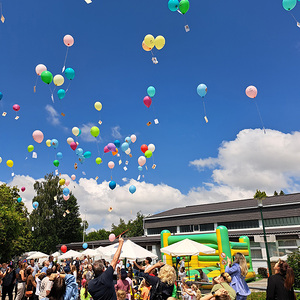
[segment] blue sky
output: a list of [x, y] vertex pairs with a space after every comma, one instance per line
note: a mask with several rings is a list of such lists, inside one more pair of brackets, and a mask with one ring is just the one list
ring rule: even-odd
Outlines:
[[[265, 151], [261, 146], [269, 139], [276, 144], [276, 139], [285, 141], [289, 134], [299, 130], [300, 88], [298, 75], [300, 48], [299, 29], [289, 13], [284, 10], [280, 1], [267, 2], [261, 1], [242, 2], [237, 0], [227, 2], [199, 1], [190, 0], [190, 9], [185, 17], [177, 13], [168, 10], [167, 1], [105, 1], [95, 0], [89, 5], [82, 0], [25, 1], [3, 0], [2, 5], [6, 23], [0, 24], [1, 56], [0, 90], [4, 96], [1, 101], [2, 109], [8, 116], [0, 118], [0, 155], [3, 159], [0, 169], [0, 181], [21, 184], [22, 180], [12, 182], [11, 171], [5, 163], [8, 158], [15, 162], [13, 170], [18, 176], [25, 175], [36, 180], [55, 170], [52, 163], [58, 150], [64, 154], [58, 171], [69, 176], [74, 173], [77, 177], [89, 179], [99, 176], [98, 185], [105, 189], [111, 173], [107, 166], [108, 161], [113, 160], [117, 164], [112, 174], [115, 181], [122, 186], [138, 176], [137, 163], [141, 144], [155, 144], [154, 160], [157, 166], [156, 170], [151, 170], [152, 160], [150, 158], [144, 180], [155, 188], [163, 186], [180, 191], [179, 202], [172, 202], [172, 194], [167, 194], [167, 206], [152, 207], [149, 211], [141, 205], [144, 213], [159, 211], [176, 205], [194, 204], [209, 198], [208, 194], [186, 199], [191, 190], [208, 189], [206, 183], [216, 186], [223, 185], [246, 193], [226, 193], [223, 198], [248, 197], [256, 187], [272, 191], [276, 188], [294, 192], [300, 174], [299, 170], [281, 168], [278, 172], [288, 177], [275, 185], [247, 186], [230, 183], [212, 176], [216, 168], [226, 170], [227, 162], [220, 166], [220, 148], [223, 142], [239, 142], [239, 131], [262, 128], [254, 102], [245, 96], [245, 88], [249, 85], [255, 85], [258, 89], [257, 102], [266, 128], [275, 131], [267, 137], [260, 131], [251, 131], [248, 150], [258, 157]], [[63, 100], [51, 101], [49, 89], [39, 78], [36, 93], [32, 93], [36, 78], [34, 68], [38, 64], [43, 62], [54, 75], [61, 72], [66, 50], [62, 41], [64, 34], [71, 34], [75, 40], [74, 46], [70, 48], [66, 66], [74, 69], [76, 74], [69, 91]], [[81, 137], [77, 140], [84, 151], [92, 151], [92, 156], [82, 166], [66, 141], [73, 127], [86, 128], [92, 124], [96, 125], [99, 120], [103, 122], [100, 128], [99, 148], [103, 163], [99, 167], [95, 162], [98, 152], [96, 144]], [[129, 159], [128, 172], [123, 170], [126, 155], [122, 152], [123, 165], [118, 167], [117, 158], [103, 152], [103, 147], [115, 139], [112, 133], [113, 128], [117, 128], [122, 142], [127, 135], [137, 134], [137, 142], [131, 146], [133, 157]], [[156, 66], [151, 62], [151, 54], [142, 49], [141, 44], [146, 34], [163, 35], [167, 42], [161, 51], [154, 50], [159, 62]], [[34, 142], [31, 133], [37, 129], [41, 130], [47, 139], [57, 138], [59, 146], [56, 150]], [[209, 123], [205, 124], [202, 100], [195, 91], [199, 83], [204, 83], [209, 87], [205, 102]], [[150, 110], [144, 106], [143, 99], [150, 84], [157, 89]], [[203, 161], [197, 166], [191, 166], [189, 162], [213, 157], [219, 161], [212, 164]], [[34, 144], [39, 159], [31, 159], [26, 147]], [[11, 106], [16, 103], [20, 105], [19, 120], [14, 119], [15, 114]], [[294, 137], [292, 144], [283, 142], [282, 151], [298, 143], [298, 136]], [[100, 101], [103, 105], [102, 112], [97, 112], [93, 106], [95, 101]], [[144, 193], [138, 200], [146, 204], [153, 199]], [[282, 160], [271, 151], [267, 156], [272, 158], [272, 163]], [[156, 117], [160, 120], [158, 125], [145, 126]], [[300, 16], [299, 4], [293, 11], [296, 18]], [[295, 162], [296, 151], [290, 153], [289, 160]], [[186, 34], [183, 26], [187, 23], [192, 30]], [[127, 216], [127, 212], [119, 211], [116, 217]], [[72, 167], [76, 161], [80, 164], [77, 171]], [[95, 221], [91, 221], [95, 228], [101, 226]], [[239, 161], [247, 163], [247, 155]], [[82, 181], [81, 190], [87, 190]], [[114, 198], [120, 192], [116, 188]], [[255, 146], [256, 140], [263, 143]], [[62, 111], [66, 117], [59, 116]], [[93, 206], [85, 201], [87, 207]], [[27, 202], [31, 199], [28, 193]]]

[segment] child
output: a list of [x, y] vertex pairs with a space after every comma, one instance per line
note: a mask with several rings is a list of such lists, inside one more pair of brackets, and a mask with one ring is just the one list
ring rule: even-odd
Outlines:
[[84, 280], [83, 278], [82, 282], [82, 286], [80, 292], [80, 300], [90, 300], [91, 296], [88, 291], [88, 283], [85, 278]]
[[116, 294], [117, 296], [117, 300], [125, 300], [126, 298], [126, 292], [122, 290], [118, 290]]

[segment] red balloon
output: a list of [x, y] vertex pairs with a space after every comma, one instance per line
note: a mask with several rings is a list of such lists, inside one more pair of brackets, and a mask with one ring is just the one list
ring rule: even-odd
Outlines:
[[108, 153], [110, 151], [106, 145], [104, 148], [104, 153]]
[[63, 245], [61, 247], [61, 251], [64, 253], [66, 253], [67, 249], [67, 246]]
[[71, 142], [70, 147], [73, 148], [71, 149], [75, 151], [77, 147], [77, 143], [75, 142]]
[[20, 110], [20, 106], [18, 104], [14, 104], [13, 107], [14, 112], [15, 111], [19, 111]]
[[148, 150], [148, 146], [145, 144], [144, 143], [141, 147], [141, 151], [144, 153]]
[[152, 103], [152, 99], [148, 96], [146, 96], [143, 100], [144, 103], [147, 108], [149, 108], [150, 107]]

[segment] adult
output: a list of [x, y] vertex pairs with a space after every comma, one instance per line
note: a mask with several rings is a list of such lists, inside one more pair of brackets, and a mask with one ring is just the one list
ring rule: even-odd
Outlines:
[[9, 266], [6, 271], [3, 275], [2, 282], [2, 300], [5, 300], [6, 294], [8, 294], [9, 300], [12, 300], [13, 298], [13, 290], [16, 277], [15, 270], [14, 270], [12, 265], [9, 265]]
[[267, 295], [266, 299], [269, 300], [281, 299], [288, 300], [295, 300], [293, 286], [295, 278], [293, 270], [285, 261], [280, 260], [274, 265], [275, 275], [273, 275], [268, 278]]
[[188, 295], [187, 299], [192, 300], [200, 300], [201, 298], [201, 292], [196, 285], [197, 284], [192, 284], [190, 288], [186, 288], [186, 285], [183, 286], [183, 294], [184, 292], [187, 297]]
[[209, 282], [209, 280], [207, 274], [205, 272], [204, 273], [202, 269], [199, 269], [200, 278], [200, 282]]
[[18, 277], [17, 292], [16, 300], [21, 300], [23, 297], [25, 293], [26, 280], [26, 276], [25, 272], [27, 267], [27, 263], [22, 263], [21, 265], [21, 269], [20, 269]]
[[78, 300], [78, 286], [76, 282], [75, 277], [71, 274], [66, 274], [52, 273], [49, 280], [53, 282], [51, 290], [47, 298], [50, 300]]
[[48, 259], [49, 263], [49, 268], [52, 268], [54, 265], [54, 258], [51, 254]]
[[90, 264], [88, 264], [87, 268], [87, 272], [85, 274], [85, 278], [88, 282], [93, 279], [94, 276], [93, 271], [93, 266]]
[[105, 271], [105, 267], [102, 261], [96, 261], [93, 266], [95, 277], [94, 279], [90, 281], [88, 286], [88, 290], [94, 300], [111, 300], [109, 299], [115, 300], [117, 299], [113, 282], [113, 274], [120, 256], [122, 247], [124, 242], [123, 238], [121, 236], [119, 239], [119, 245], [117, 250], [109, 267]]
[[115, 291], [122, 290], [126, 292], [126, 299], [131, 299], [130, 296], [130, 285], [128, 280], [126, 280], [127, 276], [127, 273], [125, 269], [121, 269], [120, 274], [120, 279], [118, 279], [117, 284], [115, 286]]
[[185, 262], [186, 258], [187, 257], [183, 256], [179, 263], [180, 264], [180, 268], [185, 267]]
[[231, 284], [232, 288], [235, 290], [236, 294], [236, 299], [239, 300], [246, 300], [247, 296], [251, 294], [251, 292], [245, 280], [246, 274], [247, 276], [248, 270], [247, 263], [244, 255], [243, 254], [238, 252], [235, 256], [235, 259], [232, 265], [231, 260], [228, 256], [227, 259], [228, 265], [226, 266], [225, 271], [226, 272], [230, 275], [232, 279]]
[[186, 274], [185, 267], [181, 267], [178, 273], [179, 280], [182, 281], [182, 279], [186, 277]]
[[79, 257], [76, 257], [76, 259], [73, 263], [73, 266], [74, 264], [77, 270], [78, 273], [80, 265], [80, 261]]
[[50, 265], [50, 262], [47, 260], [43, 262], [43, 268], [41, 269], [41, 273], [47, 273], [47, 271]]
[[29, 300], [33, 300], [35, 296], [36, 282], [32, 274], [33, 272], [33, 270], [29, 267], [28, 269], [27, 267], [26, 274], [27, 279], [26, 282], [26, 290], [25, 295]]
[[41, 282], [46, 276], [46, 274], [44, 273], [40, 273], [39, 275], [37, 274], [35, 278], [36, 284], [35, 298], [33, 299], [38, 300], [39, 298], [40, 290], [40, 286]]
[[146, 257], [145, 262], [145, 266], [141, 266], [134, 261], [135, 266], [140, 270], [146, 272], [150, 267], [151, 269], [151, 266], [152, 258], [148, 257]]
[[34, 259], [30, 259], [30, 262], [28, 268], [31, 268], [32, 270], [32, 274], [31, 274], [34, 278], [35, 276], [39, 271], [39, 269], [37, 265], [35, 264]]
[[214, 292], [222, 288], [223, 288], [227, 291], [229, 295], [231, 300], [235, 300], [236, 298], [236, 293], [234, 289], [230, 286], [231, 280], [232, 280], [230, 275], [228, 273], [224, 272], [219, 276], [214, 279], [215, 283], [211, 291]]
[[40, 300], [49, 296], [51, 289], [52, 289], [53, 281], [50, 280], [50, 277], [52, 273], [52, 269], [47, 269], [46, 273], [46, 277], [43, 278], [40, 284], [40, 288], [39, 299]]
[[72, 265], [71, 268], [71, 273], [75, 278], [76, 282], [77, 280], [77, 270], [75, 265]]

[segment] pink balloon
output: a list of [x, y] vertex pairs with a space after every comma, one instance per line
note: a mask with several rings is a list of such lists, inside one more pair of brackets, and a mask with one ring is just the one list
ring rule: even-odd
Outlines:
[[108, 167], [111, 169], [113, 169], [115, 165], [113, 161], [111, 161], [108, 163]]
[[70, 35], [65, 35], [63, 39], [64, 43], [67, 47], [71, 47], [74, 43], [74, 38]]
[[77, 146], [76, 142], [72, 142], [71, 144], [70, 142], [70, 147], [73, 148], [71, 149], [75, 151], [77, 147]]
[[70, 182], [69, 180], [66, 180], [65, 183], [66, 186], [69, 186]]
[[245, 89], [247, 90], [245, 91], [247, 96], [250, 98], [254, 98], [256, 97], [258, 92], [256, 87], [254, 86], [249, 86]]
[[144, 103], [147, 108], [149, 108], [151, 106], [152, 100], [149, 96], [146, 96], [143, 100]]
[[72, 180], [75, 180], [76, 178], [77, 177], [73, 174], [71, 177]]
[[63, 199], [67, 201], [69, 199], [70, 195], [64, 196], [66, 195], [63, 195]]
[[14, 104], [13, 107], [14, 112], [15, 111], [19, 111], [20, 110], [20, 106], [18, 104]]
[[131, 138], [131, 142], [134, 143], [135, 143], [135, 142], [137, 138], [135, 137], [137, 136], [133, 134], [129, 137]]
[[21, 190], [23, 192], [27, 189], [24, 187], [22, 187]]
[[110, 151], [106, 145], [104, 148], [104, 153], [108, 153]]
[[32, 135], [33, 138], [35, 142], [39, 143], [43, 143], [42, 142], [44, 138], [44, 136], [43, 132], [42, 132], [39, 130], [35, 130]]
[[146, 159], [145, 156], [140, 156], [138, 159], [138, 163], [141, 167], [142, 166], [146, 163]]
[[38, 76], [40, 76], [42, 72], [47, 70], [47, 67], [45, 65], [41, 64], [40, 64], [36, 66], [35, 70]]
[[116, 239], [115, 234], [113, 234], [113, 233], [109, 235], [109, 241], [112, 242]]

